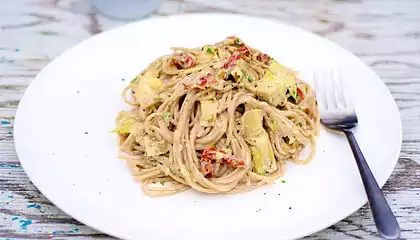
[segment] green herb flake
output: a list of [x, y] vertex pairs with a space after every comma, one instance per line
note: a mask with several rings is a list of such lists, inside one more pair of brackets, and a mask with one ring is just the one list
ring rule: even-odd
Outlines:
[[276, 131], [278, 130], [277, 120], [274, 120], [273, 123], [273, 130]]
[[298, 124], [299, 127], [302, 127], [302, 123], [300, 121]]
[[208, 47], [206, 51], [208, 53], [214, 54], [215, 53], [214, 50], [209, 47]]
[[160, 181], [160, 183], [163, 187], [165, 183], [165, 181]]
[[247, 76], [247, 80], [250, 82], [254, 81], [253, 80], [251, 76]]
[[137, 76], [133, 78], [130, 82], [130, 84], [132, 84], [136, 83], [137, 79]]
[[281, 180], [282, 183], [286, 183], [286, 180]]
[[163, 112], [162, 116], [164, 120], [170, 120], [170, 113], [168, 112], [164, 113]]
[[323, 23], [327, 23], [330, 22], [326, 19], [320, 19], [319, 22]]
[[239, 39], [235, 39], [235, 44], [239, 46], [242, 46], [243, 44]]

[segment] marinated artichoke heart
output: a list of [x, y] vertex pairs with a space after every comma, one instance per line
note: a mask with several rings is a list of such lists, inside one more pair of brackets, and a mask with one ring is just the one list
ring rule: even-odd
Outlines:
[[273, 60], [262, 79], [258, 84], [256, 88], [256, 94], [262, 99], [270, 104], [274, 106], [283, 106], [289, 96], [294, 97], [297, 101], [297, 83], [296, 72], [287, 68], [284, 66]]
[[164, 154], [169, 151], [170, 147], [170, 145], [168, 141], [162, 140], [160, 141], [151, 137], [149, 136], [151, 135], [147, 135], [143, 137], [143, 142], [146, 152], [147, 156], [155, 156], [159, 155]]
[[121, 112], [118, 114], [117, 121], [117, 126], [112, 132], [118, 133], [120, 134], [135, 133], [139, 125], [135, 118], [135, 114], [128, 112]]
[[139, 76], [137, 82], [138, 80], [137, 86], [135, 90], [135, 96], [136, 100], [141, 104], [139, 105], [148, 105], [150, 102], [154, 94], [163, 87], [163, 84], [161, 80], [155, 76], [150, 72], [146, 72], [143, 76]]
[[268, 174], [274, 172], [277, 168], [276, 162], [272, 148], [269, 139], [268, 133], [264, 130], [263, 125], [263, 116], [261, 110], [257, 109], [253, 109], [245, 112], [243, 116], [243, 123], [245, 130], [245, 134], [246, 140], [251, 149], [254, 171], [259, 174], [262, 175]]

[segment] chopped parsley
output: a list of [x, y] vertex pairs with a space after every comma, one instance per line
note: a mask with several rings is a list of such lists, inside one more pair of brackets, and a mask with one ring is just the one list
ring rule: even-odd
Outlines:
[[298, 124], [299, 127], [302, 127], [302, 123], [300, 121]]
[[286, 183], [286, 180], [281, 180], [282, 183]]
[[274, 120], [273, 123], [273, 130], [276, 131], [278, 130], [277, 120]]
[[251, 76], [247, 76], [247, 80], [250, 82], [254, 81], [253, 80]]
[[165, 183], [165, 181], [160, 181], [160, 183], [163, 187]]
[[211, 53], [214, 54], [214, 50], [209, 47], [208, 47], [206, 51], [207, 53]]
[[162, 116], [164, 120], [169, 120], [170, 118], [170, 113], [168, 112], [164, 113], [163, 112]]
[[136, 83], [137, 79], [137, 76], [133, 78], [130, 82], [130, 84], [132, 84]]
[[239, 39], [235, 39], [235, 44], [239, 46], [242, 46], [243, 44]]

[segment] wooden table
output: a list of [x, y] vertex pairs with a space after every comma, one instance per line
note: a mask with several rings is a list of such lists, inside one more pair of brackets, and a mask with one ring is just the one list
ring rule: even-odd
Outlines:
[[[160, 8], [156, 15], [165, 15], [196, 12], [233, 12], [277, 19], [303, 28], [318, 34], [338, 43], [357, 55], [377, 72], [390, 89], [399, 107], [403, 123], [404, 138], [401, 155], [396, 168], [383, 190], [400, 223], [402, 230], [402, 239], [420, 239], [420, 64], [420, 1], [414, 0], [379, 0], [293, 1], [265, 0], [168, 0]], [[92, 35], [125, 23], [104, 18], [91, 10], [86, 0], [13, 0], [0, 2], [0, 205], [0, 238], [23, 239], [73, 238], [78, 239], [89, 238], [112, 239], [106, 235], [87, 227], [63, 213], [43, 196], [28, 179], [20, 165], [14, 149], [13, 138], [13, 125], [16, 108], [25, 90], [40, 70], [61, 52]], [[366, 206], [349, 217], [329, 228], [311, 236], [306, 239], [379, 239], [369, 208]], [[48, 132], [48, 126], [39, 126], [44, 128]]]

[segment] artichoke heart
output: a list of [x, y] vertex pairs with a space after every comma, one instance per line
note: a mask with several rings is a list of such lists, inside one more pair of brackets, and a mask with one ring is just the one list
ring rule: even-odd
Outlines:
[[272, 148], [270, 142], [268, 133], [264, 130], [263, 125], [263, 118], [262, 111], [258, 109], [254, 109], [248, 111], [244, 113], [243, 118], [243, 123], [245, 130], [246, 141], [250, 147], [252, 153], [252, 157], [254, 169], [253, 169], [257, 174], [263, 175], [274, 172], [277, 168], [276, 162]]
[[146, 152], [147, 156], [155, 156], [159, 155], [164, 154], [169, 151], [170, 147], [170, 145], [168, 141], [162, 140], [158, 141], [158, 140], [153, 138], [149, 135], [145, 135], [143, 139]]
[[297, 93], [297, 89], [296, 72], [287, 68], [275, 61], [272, 61], [271, 65], [270, 65], [261, 81], [256, 88], [256, 92], [259, 97], [270, 104], [275, 106], [282, 105], [286, 102], [289, 93], [292, 97], [295, 97]]
[[148, 100], [159, 90], [163, 87], [163, 84], [161, 80], [155, 76], [150, 72], [146, 72], [143, 76], [138, 77], [138, 81], [137, 86], [135, 92], [135, 96], [136, 100], [141, 104], [139, 105], [146, 105], [148, 104]]
[[134, 114], [130, 112], [120, 112], [117, 117], [117, 126], [112, 132], [121, 134], [134, 133], [135, 133], [139, 125], [138, 121], [135, 118], [135, 114]]

